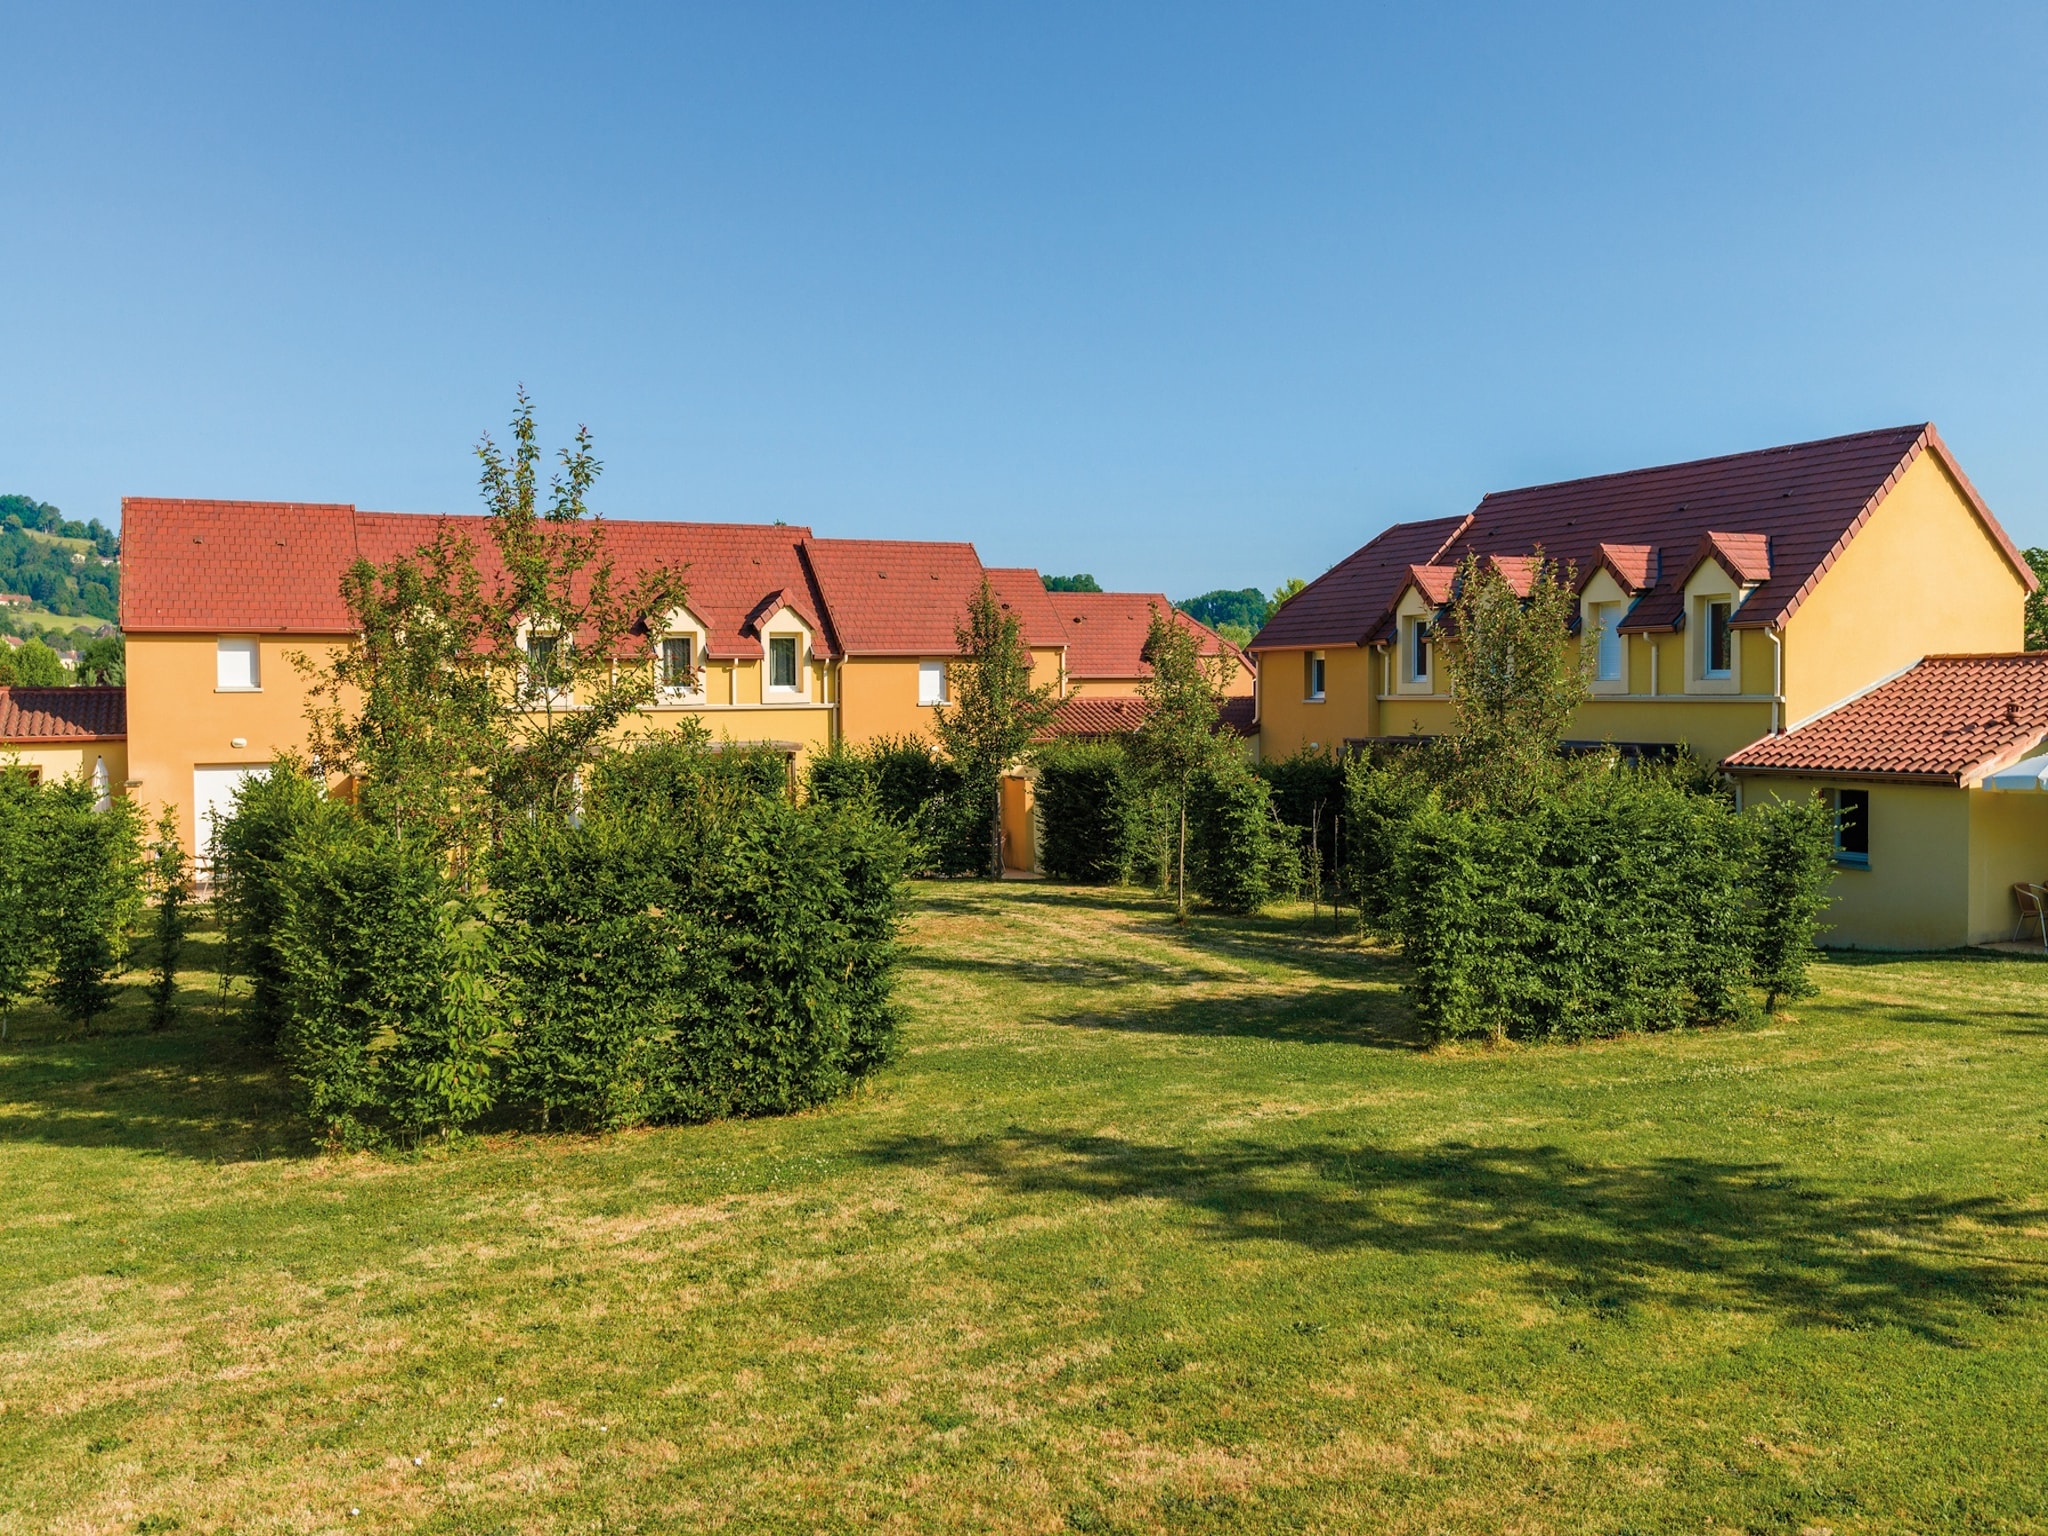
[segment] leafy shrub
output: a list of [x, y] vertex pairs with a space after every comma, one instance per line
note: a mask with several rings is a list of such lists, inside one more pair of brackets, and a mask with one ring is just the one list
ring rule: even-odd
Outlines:
[[791, 805], [778, 799], [750, 797], [663, 817], [635, 807], [598, 807], [578, 825], [536, 822], [509, 834], [494, 867], [501, 907], [499, 935], [514, 1026], [506, 1080], [510, 1094], [548, 1119], [591, 1128], [782, 1112], [822, 1102], [887, 1060], [896, 1028], [889, 986], [905, 839], [863, 804]]
[[34, 867], [38, 872], [38, 915], [51, 970], [45, 993], [64, 1018], [87, 1026], [110, 1007], [119, 989], [113, 979], [121, 970], [142, 904], [142, 863], [135, 805], [126, 799], [114, 799], [105, 809], [95, 810], [98, 793], [88, 781], [71, 780], [40, 788], [41, 812]]
[[908, 872], [915, 875], [968, 876], [984, 873], [988, 861], [987, 834], [995, 806], [985, 790], [977, 793], [935, 747], [916, 736], [881, 737], [859, 748], [840, 743], [812, 759], [807, 784], [810, 801], [822, 805], [864, 801], [888, 822], [909, 835]]
[[1043, 749], [1037, 759], [1036, 799], [1042, 835], [1039, 860], [1052, 878], [1080, 883], [1127, 884], [1146, 865], [1152, 841], [1146, 796], [1120, 743], [1063, 741]]
[[1418, 809], [1430, 795], [1432, 786], [1426, 755], [1419, 749], [1401, 748], [1354, 757], [1344, 765], [1344, 847], [1339, 879], [1364, 931], [1390, 936], [1396, 930], [1399, 899], [1397, 868], [1402, 842]]
[[1247, 915], [1257, 912], [1270, 901], [1295, 895], [1302, 876], [1296, 830], [1282, 823], [1274, 810], [1270, 785], [1243, 763], [1227, 758], [1194, 774], [1189, 795], [1190, 879], [1205, 903], [1221, 911]]
[[10, 765], [0, 765], [0, 1040], [5, 1038], [13, 1007], [32, 990], [44, 954], [43, 929], [39, 921], [40, 889], [36, 878], [41, 800], [39, 789], [26, 773]]
[[155, 955], [149, 994], [149, 1016], [152, 1029], [168, 1028], [176, 1013], [177, 974], [190, 924], [190, 867], [180, 836], [177, 808], [167, 803], [158, 820], [149, 853], [150, 892], [154, 906], [153, 932]]
[[1774, 1009], [1780, 997], [1799, 998], [1814, 991], [1806, 973], [1832, 880], [1833, 826], [1829, 807], [1815, 795], [1788, 800], [1765, 800], [1746, 813], [1753, 823], [1752, 938], [1755, 980], [1766, 992], [1765, 1010]]
[[325, 800], [298, 821], [282, 856], [281, 918], [275, 942], [286, 1006], [279, 1051], [308, 1116], [325, 1135], [349, 1145], [371, 1144], [394, 1130], [411, 1135], [460, 1127], [491, 1107], [495, 1013], [476, 926], [450, 885], [431, 843], [365, 821], [345, 804]]
[[288, 984], [278, 943], [285, 917], [285, 860], [293, 840], [322, 804], [320, 792], [299, 759], [280, 753], [266, 773], [252, 774], [237, 788], [230, 816], [217, 824], [212, 851], [215, 909], [221, 923], [231, 965], [251, 982], [250, 1016], [263, 1039], [277, 1040], [289, 1014]]
[[599, 760], [592, 776], [591, 797], [618, 804], [679, 809], [710, 795], [749, 795], [784, 797], [789, 793], [789, 759], [780, 749], [759, 745], [711, 744], [701, 724], [693, 721], [683, 728], [653, 734]]
[[1326, 885], [1338, 872], [1337, 821], [1345, 812], [1346, 784], [1345, 767], [1332, 752], [1305, 748], [1289, 757], [1260, 762], [1255, 772], [1270, 785], [1274, 810], [1284, 824], [1299, 831], [1299, 844], [1305, 858], [1313, 847], [1321, 869], [1309, 873]]

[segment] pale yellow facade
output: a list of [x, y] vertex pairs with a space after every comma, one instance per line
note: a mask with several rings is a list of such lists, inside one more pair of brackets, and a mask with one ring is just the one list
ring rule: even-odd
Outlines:
[[1740, 775], [1743, 803], [1856, 789], [1869, 792], [1868, 865], [1837, 864], [1821, 944], [1830, 947], [1885, 950], [1939, 950], [2010, 939], [2020, 915], [2011, 888], [2021, 882], [2048, 883], [2048, 794], [1994, 791], [1953, 785], [1860, 781], [1851, 777]]
[[42, 744], [22, 743], [0, 743], [0, 769], [15, 767], [30, 771], [38, 781], [48, 783], [71, 778], [92, 784], [101, 769], [111, 795], [122, 795], [126, 778], [126, 741], [114, 739]]
[[[1707, 676], [1701, 649], [1707, 627], [1695, 618], [1675, 633], [1619, 635], [1617, 676], [1598, 678], [1597, 656], [1588, 656], [1592, 696], [1575, 716], [1567, 734], [1575, 740], [1688, 745], [1698, 755], [1716, 761], [1776, 729], [1789, 729], [1932, 654], [2016, 651], [2022, 647], [2025, 583], [1938, 453], [1919, 454], [1779, 630], [1737, 627], [1728, 676]], [[1309, 746], [1448, 730], [1453, 710], [1432, 663], [1421, 678], [1412, 669], [1413, 622], [1434, 611], [1411, 585], [1397, 604], [1392, 642], [1324, 650], [1325, 697], [1307, 696], [1308, 650], [1262, 650], [1259, 712], [1261, 757], [1281, 757]], [[1685, 582], [1687, 615], [1714, 599], [1741, 601], [1749, 589], [1710, 557]], [[1581, 632], [1595, 645], [1595, 610], [1626, 606], [1626, 595], [1604, 568], [1586, 582], [1581, 597]]]

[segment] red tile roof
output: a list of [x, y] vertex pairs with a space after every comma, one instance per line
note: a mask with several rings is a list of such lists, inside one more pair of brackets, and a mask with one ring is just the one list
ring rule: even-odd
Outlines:
[[[1632, 632], [1671, 627], [1679, 617], [1683, 570], [1710, 534], [1750, 568], [1769, 572], [1734, 617], [1737, 627], [1764, 627], [1787, 619], [1902, 475], [1923, 452], [1936, 454], [2030, 591], [2036, 583], [2029, 569], [1930, 424], [1917, 424], [1714, 458], [1489, 494], [1475, 510], [1466, 529], [1435, 557], [1434, 563], [1455, 565], [1465, 554], [1531, 554], [1540, 547], [1551, 559], [1586, 569], [1600, 558], [1601, 544], [1647, 544], [1660, 552], [1661, 577], [1631, 611], [1621, 627]], [[1768, 539], [1767, 556], [1759, 556], [1754, 540]]]
[[[1127, 734], [1137, 730], [1148, 708], [1148, 702], [1140, 696], [1076, 696], [1060, 701], [1051, 725], [1040, 739], [1063, 737], [1096, 738]], [[1219, 717], [1219, 728], [1231, 734], [1248, 737], [1255, 734], [1254, 700], [1247, 695], [1223, 699]]]
[[[266, 632], [347, 634], [352, 624], [340, 596], [341, 576], [358, 555], [380, 565], [427, 545], [444, 526], [470, 541], [487, 584], [501, 571], [480, 516], [368, 512], [345, 505], [203, 502], [128, 497], [123, 504], [123, 629], [138, 632]], [[832, 655], [832, 640], [801, 552], [810, 530], [780, 525], [605, 521], [605, 549], [615, 565], [615, 581], [629, 585], [664, 564], [679, 574], [687, 590], [687, 606], [708, 628], [707, 654], [720, 658], [758, 658], [761, 642], [747, 621], [764, 600], [779, 591], [817, 635], [822, 652]]]
[[956, 627], [966, 619], [969, 603], [980, 587], [984, 572], [972, 544], [910, 541], [826, 539], [809, 541], [805, 549], [839, 643], [847, 654], [946, 656], [957, 652]]
[[1452, 517], [1396, 524], [1317, 578], [1274, 613], [1248, 647], [1252, 652], [1361, 645], [1398, 596], [1416, 564], [1428, 564], [1467, 524], [1470, 518]]
[[1729, 770], [1965, 783], [2006, 765], [2048, 735], [2048, 652], [1987, 655], [1930, 656], [1905, 672], [1790, 732], [1763, 738], [1723, 760]]
[[1702, 549], [1718, 555], [1736, 576], [1758, 584], [1734, 616], [1737, 627], [1764, 627], [1787, 619], [1898, 480], [1922, 453], [1935, 454], [2030, 591], [2038, 582], [1930, 423], [1491, 494], [1465, 519], [1396, 524], [1282, 607], [1252, 644], [1252, 650], [1360, 643], [1392, 633], [1387, 621], [1403, 587], [1412, 580], [1436, 602], [1437, 576], [1417, 577], [1415, 569], [1455, 568], [1465, 556], [1530, 556], [1538, 551], [1585, 574], [1604, 563], [1637, 598], [1620, 627], [1629, 632], [1668, 630], [1682, 617], [1682, 586]]
[[0, 687], [0, 742], [22, 745], [120, 739], [126, 735], [124, 687], [33, 687]]
[[1154, 611], [1172, 614], [1178, 626], [1197, 637], [1202, 655], [1228, 654], [1241, 665], [1249, 664], [1242, 652], [1197, 620], [1175, 608], [1162, 593], [1082, 593], [1058, 592], [1046, 594], [1059, 618], [1067, 649], [1067, 676], [1080, 680], [1149, 678], [1152, 668], [1144, 653]]
[[988, 568], [986, 573], [1000, 604], [1019, 617], [1021, 635], [1027, 647], [1058, 648], [1067, 643], [1058, 612], [1052, 603], [1038, 571], [1030, 568]]

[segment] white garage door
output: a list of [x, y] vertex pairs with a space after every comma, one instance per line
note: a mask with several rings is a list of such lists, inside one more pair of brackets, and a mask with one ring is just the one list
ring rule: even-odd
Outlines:
[[194, 771], [197, 845], [195, 851], [202, 865], [208, 864], [215, 826], [232, 815], [234, 795], [246, 778], [267, 775], [268, 767], [239, 765], [199, 766]]

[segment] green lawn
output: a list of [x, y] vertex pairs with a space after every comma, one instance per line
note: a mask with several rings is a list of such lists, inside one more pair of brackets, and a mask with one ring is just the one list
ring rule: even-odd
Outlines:
[[416, 1157], [310, 1156], [271, 1075], [196, 973], [185, 1023], [153, 1037], [128, 1013], [88, 1040], [30, 1014], [0, 1053], [0, 1531], [684, 1531], [2048, 1532], [2048, 965], [2010, 957], [1827, 964], [1822, 996], [1769, 1026], [1567, 1048], [1417, 1051], [1388, 957], [1310, 931], [1305, 915], [1176, 931], [1149, 900], [1036, 885], [920, 887], [903, 987], [910, 1014], [901, 1062], [854, 1100], [804, 1117], [598, 1138], [499, 1136]]

